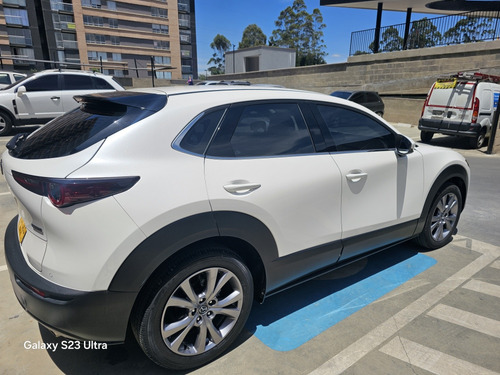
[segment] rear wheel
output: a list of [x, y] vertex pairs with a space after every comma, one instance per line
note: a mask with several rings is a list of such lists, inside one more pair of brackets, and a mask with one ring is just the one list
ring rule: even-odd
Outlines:
[[244, 263], [234, 254], [225, 250], [210, 250], [196, 255], [171, 267], [171, 271], [157, 278], [154, 283], [157, 287], [137, 310], [133, 319], [133, 330], [140, 345], [147, 356], [159, 365], [170, 369], [179, 370], [201, 366], [213, 360], [225, 351], [238, 336], [247, 320], [253, 300], [253, 281], [251, 273]]
[[12, 129], [12, 121], [9, 115], [4, 112], [0, 111], [0, 136], [4, 136], [9, 134]]
[[425, 131], [421, 131], [420, 136], [422, 142], [426, 143], [430, 142], [433, 137], [434, 133], [432, 132]]
[[444, 186], [436, 196], [433, 201], [427, 216], [424, 228], [422, 232], [417, 239], [419, 244], [429, 249], [436, 249], [445, 245], [451, 241], [452, 237], [455, 233], [462, 209], [462, 195], [460, 189], [455, 185], [450, 183]]
[[481, 148], [483, 145], [485, 141], [486, 137], [486, 129], [482, 129], [478, 135], [474, 137], [469, 139], [469, 141], [470, 147], [475, 149], [477, 148]]

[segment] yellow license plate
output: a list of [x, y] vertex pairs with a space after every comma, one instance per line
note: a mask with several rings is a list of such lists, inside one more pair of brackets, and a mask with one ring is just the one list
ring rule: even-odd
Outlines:
[[27, 229], [23, 219], [21, 218], [20, 217], [18, 224], [18, 234], [19, 242], [22, 243], [27, 232]]

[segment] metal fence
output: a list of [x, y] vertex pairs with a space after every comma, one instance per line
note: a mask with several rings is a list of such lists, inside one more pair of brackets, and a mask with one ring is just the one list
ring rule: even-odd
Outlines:
[[[411, 22], [406, 39], [405, 35], [406, 23], [382, 27], [380, 31], [380, 35], [378, 52], [387, 52], [447, 45], [451, 45], [483, 41], [500, 39], [500, 11], [473, 11], [450, 16], [431, 18], [424, 18], [420, 20]], [[351, 33], [350, 56], [375, 53], [375, 29], [369, 29]]]

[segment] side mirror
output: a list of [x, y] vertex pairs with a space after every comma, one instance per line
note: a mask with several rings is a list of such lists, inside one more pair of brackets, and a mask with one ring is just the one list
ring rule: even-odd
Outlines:
[[19, 96], [19, 97], [23, 95], [27, 92], [26, 87], [23, 85], [22, 85], [17, 88], [17, 96]]
[[404, 156], [410, 154], [414, 151], [414, 143], [408, 138], [403, 135], [399, 134], [396, 137], [396, 153], [400, 156]]

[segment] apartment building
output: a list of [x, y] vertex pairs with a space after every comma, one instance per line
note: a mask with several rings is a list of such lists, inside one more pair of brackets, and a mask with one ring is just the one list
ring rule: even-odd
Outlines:
[[57, 67], [52, 61], [56, 61], [66, 68], [82, 69], [89, 70], [94, 69], [119, 77], [133, 77], [144, 78], [151, 77], [153, 71], [158, 79], [187, 79], [190, 75], [197, 79], [197, 69], [195, 11], [194, 0], [0, 0], [0, 69], [25, 72]]

